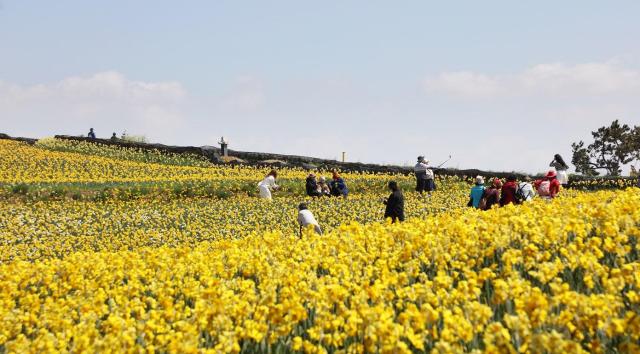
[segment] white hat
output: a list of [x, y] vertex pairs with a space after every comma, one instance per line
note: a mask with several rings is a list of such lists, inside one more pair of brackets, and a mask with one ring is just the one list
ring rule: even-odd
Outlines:
[[478, 175], [479, 176], [476, 176], [475, 180], [476, 184], [484, 184], [484, 178], [482, 176]]

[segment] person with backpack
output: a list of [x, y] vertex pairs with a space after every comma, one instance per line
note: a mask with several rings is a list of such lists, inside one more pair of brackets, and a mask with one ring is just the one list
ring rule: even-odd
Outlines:
[[483, 197], [486, 201], [483, 210], [490, 210], [495, 204], [499, 204], [500, 200], [500, 194], [502, 185], [502, 181], [497, 177], [495, 177], [490, 188], [486, 189]]
[[478, 175], [475, 179], [475, 185], [471, 188], [470, 195], [470, 199], [467, 205], [474, 208], [479, 209], [484, 209], [484, 202], [481, 208], [481, 203], [483, 199], [485, 191], [484, 181], [483, 177]]
[[421, 194], [425, 191], [430, 194], [435, 188], [434, 175], [433, 171], [429, 165], [428, 166], [429, 161], [425, 160], [425, 156], [418, 156], [417, 163], [414, 167], [414, 171], [416, 178], [416, 191]]
[[560, 190], [560, 184], [557, 178], [557, 174], [555, 170], [550, 170], [545, 176], [544, 178], [535, 181], [534, 185], [539, 196], [545, 199], [552, 199], [556, 197]]
[[559, 184], [565, 187], [567, 186], [569, 182], [567, 170], [569, 169], [569, 167], [562, 158], [560, 154], [555, 154], [553, 159], [549, 166], [549, 167], [553, 167], [556, 171]]
[[300, 203], [298, 207], [298, 217], [297, 219], [300, 226], [300, 237], [302, 237], [303, 229], [312, 224], [314, 229], [317, 234], [322, 235], [322, 230], [314, 216], [312, 212], [308, 208], [307, 203]]
[[517, 191], [518, 187], [516, 183], [516, 177], [513, 175], [509, 175], [506, 182], [501, 189], [501, 197], [499, 203], [501, 207], [510, 204], [519, 204], [521, 203], [517, 196]]
[[316, 176], [312, 173], [310, 173], [306, 179], [306, 184], [305, 188], [306, 190], [306, 194], [311, 197], [315, 197], [320, 196], [318, 185], [316, 180]]
[[330, 184], [331, 194], [331, 195], [336, 196], [341, 196], [345, 198], [347, 198], [348, 194], [348, 189], [346, 183], [343, 178], [339, 175], [337, 171], [333, 171], [333, 178]]
[[390, 196], [382, 202], [386, 205], [385, 211], [384, 218], [391, 218], [393, 223], [398, 221], [402, 222], [405, 220], [404, 209], [404, 197], [396, 181], [389, 181], [388, 187], [391, 191]]
[[525, 176], [522, 182], [518, 183], [518, 187], [516, 193], [516, 197], [521, 203], [533, 200], [534, 195], [535, 195], [533, 187], [531, 183], [531, 179], [529, 176]]
[[271, 200], [272, 198], [271, 190], [278, 190], [279, 186], [276, 184], [277, 172], [276, 170], [271, 170], [267, 176], [260, 182], [258, 184], [260, 194], [260, 198], [264, 199]]

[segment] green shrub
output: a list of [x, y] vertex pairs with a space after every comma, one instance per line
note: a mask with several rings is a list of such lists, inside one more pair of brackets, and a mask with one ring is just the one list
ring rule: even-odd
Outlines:
[[24, 183], [14, 185], [11, 189], [12, 193], [17, 194], [26, 195], [29, 191], [29, 185], [28, 185]]

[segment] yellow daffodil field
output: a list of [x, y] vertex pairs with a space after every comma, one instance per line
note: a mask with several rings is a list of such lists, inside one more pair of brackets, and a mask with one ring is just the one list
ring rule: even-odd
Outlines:
[[[196, 156], [181, 156], [45, 140], [33, 145], [0, 139], [0, 352], [227, 353], [462, 353], [629, 353], [640, 352], [640, 189], [632, 187], [593, 192], [563, 190], [554, 201], [536, 200], [520, 205], [480, 211], [466, 207], [470, 185], [462, 178], [438, 176], [438, 189], [429, 197], [412, 191], [413, 176], [358, 173], [341, 173], [350, 189], [349, 198], [309, 198], [304, 195], [304, 169], [280, 168], [278, 181], [282, 186], [271, 202], [257, 198], [257, 185], [269, 168], [212, 165]], [[383, 219], [387, 181], [396, 179], [404, 190], [407, 221], [395, 224]], [[307, 202], [325, 232], [319, 236], [309, 229], [299, 234], [296, 209], [299, 202]]]

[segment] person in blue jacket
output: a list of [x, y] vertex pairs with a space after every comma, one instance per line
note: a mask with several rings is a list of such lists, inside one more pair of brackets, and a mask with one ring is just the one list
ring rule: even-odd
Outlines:
[[477, 176], [475, 182], [475, 186], [471, 188], [470, 197], [469, 201], [468, 206], [478, 209], [483, 198], [485, 193], [484, 178], [481, 176]]
[[348, 188], [343, 178], [340, 177], [337, 171], [333, 171], [333, 178], [330, 184], [331, 194], [333, 196], [341, 196], [345, 198], [347, 198], [348, 194]]

